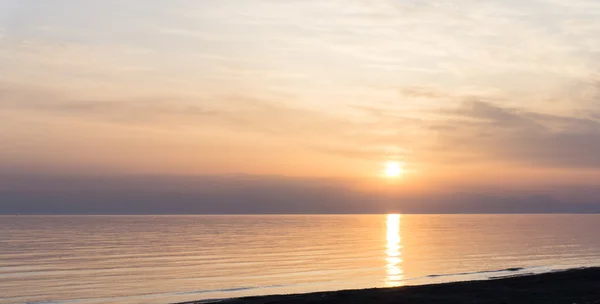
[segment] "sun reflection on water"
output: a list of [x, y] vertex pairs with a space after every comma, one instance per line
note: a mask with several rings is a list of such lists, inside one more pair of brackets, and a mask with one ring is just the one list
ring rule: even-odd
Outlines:
[[401, 243], [400, 228], [401, 215], [397, 214], [387, 214], [387, 231], [386, 260], [387, 261], [386, 268], [386, 285], [391, 287], [402, 285], [403, 273], [401, 266], [402, 262], [401, 251], [402, 247]]

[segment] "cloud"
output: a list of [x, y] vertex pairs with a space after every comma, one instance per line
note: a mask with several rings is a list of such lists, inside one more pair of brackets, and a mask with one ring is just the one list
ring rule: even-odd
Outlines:
[[148, 72], [154, 69], [147, 61], [152, 51], [146, 48], [134, 46], [116, 45], [106, 45], [102, 46], [92, 45], [76, 42], [62, 42], [35, 38], [13, 37], [10, 39], [0, 40], [1, 49], [0, 54], [0, 62], [5, 62], [8, 68], [14, 71], [17, 75], [24, 70], [37, 70], [37, 73], [41, 73], [45, 70], [50, 70], [61, 76], [68, 73], [91, 76], [124, 73], [135, 73]]
[[396, 106], [354, 106], [359, 116], [344, 116], [297, 107], [292, 104], [240, 95], [209, 96], [194, 98], [149, 97], [136, 99], [90, 100], [71, 97], [67, 94], [30, 87], [5, 86], [0, 87], [3, 100], [0, 106], [7, 110], [30, 111], [66, 118], [86, 118], [118, 124], [143, 126], [167, 130], [173, 127], [219, 129], [232, 132], [242, 132], [282, 139], [315, 152], [368, 161], [398, 158], [410, 164], [477, 163], [490, 163], [532, 168], [577, 168], [600, 169], [600, 157], [595, 153], [600, 147], [600, 113], [594, 110], [570, 114], [550, 114], [529, 109], [501, 105], [504, 100], [449, 95], [440, 90], [417, 89], [411, 88], [399, 90], [405, 94], [419, 98], [448, 100], [447, 105], [439, 108], [406, 113]]
[[466, 101], [458, 108], [444, 112], [449, 116], [432, 127], [437, 131], [438, 149], [453, 150], [475, 161], [510, 164], [531, 167], [562, 168], [589, 168], [600, 169], [600, 156], [596, 152], [600, 147], [600, 120], [592, 115], [574, 116], [554, 115], [507, 107], [479, 100], [474, 101]]
[[[325, 154], [344, 155], [348, 157], [354, 157], [360, 154], [353, 150], [366, 138], [374, 136], [371, 131], [364, 130], [361, 124], [336, 115], [303, 108], [273, 100], [240, 95], [226, 95], [189, 97], [189, 96], [170, 97], [108, 98], [104, 99], [89, 97], [74, 96], [65, 92], [27, 86], [0, 85], [0, 93], [3, 97], [0, 107], [7, 113], [14, 112], [16, 117], [36, 115], [62, 123], [69, 122], [74, 125], [84, 125], [83, 122], [108, 123], [115, 128], [121, 128], [125, 134], [131, 131], [130, 127], [142, 127], [170, 133], [177, 133], [177, 130], [214, 130], [213, 136], [231, 135], [235, 138], [242, 136], [255, 136], [266, 137], [273, 141], [282, 140], [291, 145]], [[379, 147], [367, 148], [374, 154], [378, 151], [383, 154]], [[111, 147], [110, 142], [105, 142], [106, 147]], [[339, 153], [347, 148], [348, 152]]]
[[[598, 70], [598, 11], [593, 1], [546, 0], [525, 3], [461, 0], [450, 3], [443, 1], [262, 1], [177, 1], [167, 5], [155, 0], [144, 5], [113, 2], [82, 5], [73, 18], [59, 18], [70, 11], [57, 5], [22, 7], [31, 16], [26, 31], [2, 30], [0, 62], [8, 65], [0, 108], [43, 115], [59, 120], [86, 120], [170, 130], [181, 127], [192, 129], [217, 129], [240, 134], [257, 134], [267, 138], [288, 140], [292, 146], [355, 160], [370, 160], [387, 157], [391, 151], [411, 163], [488, 162], [544, 168], [598, 167], [598, 161], [592, 152], [597, 146], [598, 113], [576, 114], [577, 108], [597, 109], [597, 91], [588, 89], [590, 80]], [[125, 9], [111, 14], [96, 14], [113, 10], [115, 4]]]
[[[404, 116], [393, 111], [360, 106], [353, 107], [359, 111], [355, 118], [328, 112], [307, 109], [292, 103], [269, 99], [242, 95], [209, 95], [193, 97], [185, 96], [162, 97], [114, 98], [101, 99], [92, 97], [77, 96], [58, 90], [51, 90], [33, 86], [17, 86], [5, 83], [0, 85], [0, 93], [3, 97], [0, 107], [7, 111], [19, 111], [44, 115], [60, 120], [80, 120], [102, 122], [125, 126], [140, 126], [161, 130], [170, 130], [174, 128], [203, 129], [221, 130], [235, 133], [256, 134], [267, 136], [273, 139], [279, 138], [320, 153], [365, 160], [384, 159], [392, 155], [409, 155], [397, 143], [409, 141], [402, 132], [408, 130], [407, 124], [421, 124], [420, 120]], [[373, 120], [367, 116], [375, 115]]]

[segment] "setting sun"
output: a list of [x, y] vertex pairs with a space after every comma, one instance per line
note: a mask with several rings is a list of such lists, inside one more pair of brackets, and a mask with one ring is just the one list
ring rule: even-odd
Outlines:
[[385, 164], [384, 175], [387, 177], [393, 178], [401, 176], [403, 174], [404, 170], [401, 163], [397, 162], [389, 162]]

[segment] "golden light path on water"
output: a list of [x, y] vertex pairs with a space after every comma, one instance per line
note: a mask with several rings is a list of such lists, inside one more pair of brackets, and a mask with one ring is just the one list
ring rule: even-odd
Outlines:
[[387, 242], [386, 249], [386, 285], [392, 287], [398, 286], [402, 285], [403, 274], [402, 265], [403, 259], [402, 261], [401, 250], [402, 249], [401, 240], [400, 229], [401, 215], [397, 214], [387, 214], [387, 234], [386, 238]]

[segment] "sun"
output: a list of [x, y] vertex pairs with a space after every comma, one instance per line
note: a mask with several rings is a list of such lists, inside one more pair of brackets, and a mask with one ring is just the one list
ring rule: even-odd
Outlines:
[[384, 173], [383, 171], [385, 177], [391, 178], [395, 178], [401, 176], [404, 172], [403, 166], [401, 163], [394, 161], [390, 161], [385, 164]]

